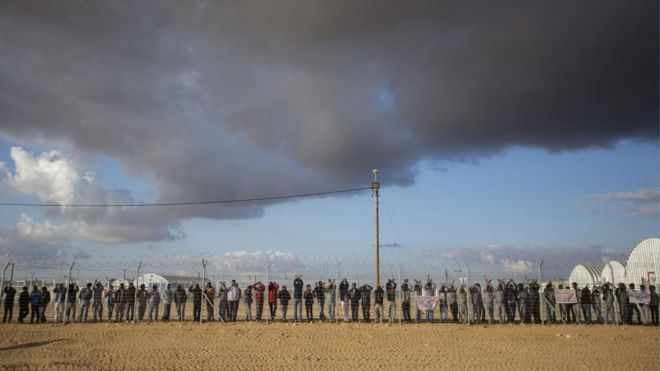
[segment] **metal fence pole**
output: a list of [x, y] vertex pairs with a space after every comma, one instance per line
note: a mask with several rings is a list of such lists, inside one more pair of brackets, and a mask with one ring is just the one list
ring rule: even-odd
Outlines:
[[[401, 278], [401, 265], [402, 264], [398, 263], [398, 272], [399, 288], [399, 292], [400, 302], [402, 302], [401, 287], [402, 283]], [[401, 315], [402, 309], [401, 311], [397, 311], [396, 300], [396, 292], [395, 294], [395, 313], [397, 313], [397, 315], [399, 322], [400, 326], [402, 324], [402, 320]]]
[[[539, 306], [540, 304], [539, 312], [540, 316], [541, 324], [544, 325], [543, 316], [544, 309], [545, 309], [543, 305], [543, 293], [542, 289], [541, 272], [543, 262], [542, 258], [538, 263], [538, 275], [539, 297]], [[547, 314], [545, 315], [546, 319], [547, 319]]]
[[[207, 261], [204, 260], [206, 259], [202, 259], [203, 271], [201, 287], [202, 291], [202, 299], [203, 297], [202, 303], [205, 303], [207, 299], [206, 296], [205, 290], [206, 284], [205, 285], [206, 275], [206, 271]], [[205, 305], [201, 305], [200, 310], [200, 316], [199, 323], [202, 324], [203, 322], [202, 318], [203, 318], [202, 312]], [[207, 317], [208, 315], [208, 309], [207, 311]]]
[[76, 262], [72, 262], [69, 271], [66, 282], [65, 289], [65, 301], [63, 311], [63, 324], [67, 324], [67, 314], [69, 307], [68, 299], [69, 291], [69, 287], [71, 280], [71, 278], [72, 270]]
[[5, 274], [7, 269], [12, 263], [10, 262], [9, 261], [3, 270], [2, 279], [0, 282], [0, 298], [1, 300], [4, 295], [4, 282]]
[[337, 307], [337, 303], [338, 303], [337, 299], [338, 293], [338, 284], [335, 282], [338, 282], [339, 270], [339, 263], [337, 259], [336, 260], [336, 270], [335, 279], [334, 286], [335, 284], [334, 294], [335, 298], [334, 302], [335, 302], [333, 315], [335, 319], [335, 322], [338, 323], [339, 321], [337, 313], [338, 312]]
[[470, 323], [470, 308], [471, 304], [469, 280], [469, 265], [466, 261], [465, 263], [466, 269], [466, 298], [467, 298], [466, 302], [467, 324], [469, 327]]
[[138, 321], [138, 313], [136, 313], [137, 304], [138, 280], [138, 279], [140, 275], [140, 270], [142, 263], [142, 261], [140, 261], [137, 267], [137, 273], [135, 281], [135, 285], [134, 290], [135, 288], [134, 297], [134, 305], [132, 309], [133, 316], [133, 323], [137, 323]]

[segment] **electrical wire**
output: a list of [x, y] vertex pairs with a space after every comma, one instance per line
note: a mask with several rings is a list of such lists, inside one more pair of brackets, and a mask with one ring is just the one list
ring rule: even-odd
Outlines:
[[360, 187], [358, 188], [353, 188], [338, 190], [298, 194], [272, 196], [238, 199], [180, 202], [156, 203], [124, 204], [56, 204], [34, 203], [14, 203], [0, 202], [0, 207], [89, 207], [152, 207], [175, 206], [195, 205], [226, 204], [256, 202], [276, 200], [319, 196], [355, 192], [372, 189], [372, 187]]

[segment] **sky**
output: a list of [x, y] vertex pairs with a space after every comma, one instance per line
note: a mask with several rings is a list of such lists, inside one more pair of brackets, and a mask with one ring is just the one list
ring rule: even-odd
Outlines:
[[[625, 260], [637, 241], [659, 234], [658, 5], [656, 1], [591, 1], [548, 3], [510, 2], [319, 2], [97, 1], [54, 3], [23, 1], [0, 3], [0, 175], [0, 200], [5, 203], [76, 204], [139, 204], [241, 199], [369, 187], [373, 169], [380, 169], [380, 240], [384, 274], [422, 275], [465, 275], [466, 262], [474, 275], [525, 277], [536, 273], [536, 262], [543, 258], [545, 277], [565, 276], [575, 264]], [[4, 206], [0, 215], [0, 254], [5, 261], [17, 261], [22, 275], [30, 272], [59, 278], [73, 260], [87, 278], [114, 274], [143, 260], [148, 271], [196, 275], [202, 258], [211, 260], [210, 272], [224, 275], [263, 274], [266, 264], [275, 277], [300, 272], [316, 277], [342, 273], [372, 277], [374, 254], [374, 201], [370, 189], [341, 195], [224, 205], [100, 208]]]

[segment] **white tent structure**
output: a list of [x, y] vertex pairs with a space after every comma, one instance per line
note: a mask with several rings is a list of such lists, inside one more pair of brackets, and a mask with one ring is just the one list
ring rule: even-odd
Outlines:
[[626, 267], [626, 283], [645, 284], [655, 284], [656, 282], [658, 273], [660, 273], [660, 238], [656, 237], [651, 237], [643, 240], [638, 243], [632, 251], [628, 259]]
[[601, 283], [605, 283], [608, 282], [615, 285], [622, 282], [626, 283], [626, 264], [618, 261], [611, 261], [603, 266], [601, 274]]
[[577, 264], [573, 269], [569, 277], [569, 284], [576, 282], [578, 285], [578, 287], [582, 287], [587, 286], [592, 287], [599, 284], [599, 282], [601, 279], [602, 267], [596, 265], [586, 264]]
[[116, 289], [119, 288], [120, 284], [122, 284], [122, 282], [127, 289], [129, 282], [133, 282], [132, 280], [128, 280], [120, 278], [112, 280], [111, 281], [111, 286]]
[[160, 289], [165, 287], [169, 282], [166, 278], [160, 275], [153, 273], [148, 273], [138, 277], [135, 283], [135, 287], [140, 287], [141, 283], [146, 285], [147, 289], [151, 289], [155, 285]]

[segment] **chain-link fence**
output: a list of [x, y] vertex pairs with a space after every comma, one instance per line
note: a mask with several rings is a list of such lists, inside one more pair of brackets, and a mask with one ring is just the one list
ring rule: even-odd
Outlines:
[[380, 267], [380, 286], [376, 285], [375, 271], [369, 255], [345, 254], [334, 256], [297, 256], [274, 252], [233, 256], [196, 253], [161, 256], [141, 256], [137, 259], [104, 257], [66, 264], [28, 264], [20, 259], [6, 266], [2, 280], [5, 321], [55, 322], [59, 323], [104, 321], [133, 323], [157, 321], [233, 322], [238, 321], [287, 322], [370, 322], [394, 324], [413, 323], [510, 324], [600, 323], [607, 324], [633, 323], [658, 324], [657, 295], [652, 287], [632, 287], [626, 282], [587, 284], [568, 282], [566, 266], [519, 261], [510, 271], [499, 270], [491, 264], [458, 262], [431, 256], [418, 262], [403, 254], [383, 254]]

